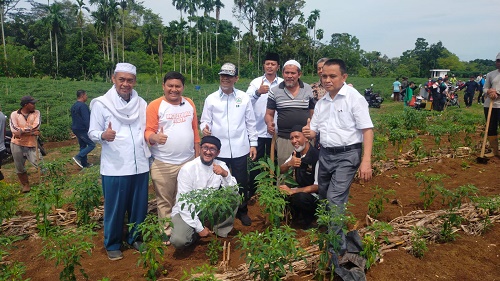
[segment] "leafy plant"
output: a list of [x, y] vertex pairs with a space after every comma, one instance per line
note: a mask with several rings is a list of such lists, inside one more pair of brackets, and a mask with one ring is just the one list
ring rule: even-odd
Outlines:
[[202, 266], [191, 269], [191, 272], [184, 271], [183, 276], [180, 281], [217, 281], [220, 279], [217, 279], [214, 275], [217, 269], [207, 264], [203, 264]]
[[[338, 252], [340, 248], [341, 237], [340, 234], [332, 230], [340, 228], [344, 233], [347, 232], [347, 223], [355, 221], [355, 218], [346, 214], [342, 208], [329, 203], [328, 200], [321, 200], [318, 204], [316, 211], [318, 229], [313, 229], [309, 230], [312, 243], [317, 244], [321, 252], [319, 259], [318, 267], [316, 273], [316, 277], [320, 280], [324, 280], [330, 258], [330, 251]], [[330, 278], [334, 278], [332, 274]]]
[[296, 185], [296, 184], [292, 177], [293, 170], [289, 170], [285, 173], [281, 173], [280, 170], [279, 165], [275, 164], [269, 157], [268, 159], [258, 161], [258, 165], [252, 169], [260, 169], [262, 172], [255, 177], [258, 184], [257, 193], [259, 196], [259, 204], [265, 208], [263, 210], [268, 216], [269, 221], [273, 227], [278, 227], [281, 221], [284, 217], [285, 208], [287, 203], [285, 199], [287, 195], [278, 188], [282, 184]]
[[22, 263], [17, 261], [11, 262], [13, 263], [4, 262], [4, 257], [8, 256], [8, 252], [5, 251], [0, 249], [0, 261], [0, 280], [19, 281], [25, 280], [27, 281], [31, 279], [27, 278], [29, 279], [23, 279], [22, 275], [24, 275], [26, 271], [26, 266]]
[[376, 262], [380, 255], [381, 246], [379, 242], [379, 238], [382, 233], [387, 232], [392, 232], [393, 228], [390, 224], [383, 222], [377, 222], [367, 228], [371, 232], [363, 237], [363, 250], [359, 253], [362, 257], [366, 258], [367, 262], [366, 263], [366, 268], [369, 268]]
[[384, 208], [384, 202], [389, 202], [389, 198], [386, 196], [390, 195], [394, 195], [395, 191], [391, 189], [387, 190], [384, 189], [377, 186], [374, 186], [371, 188], [374, 194], [368, 203], [368, 214], [372, 217], [376, 218], [383, 212]]
[[466, 198], [471, 198], [471, 195], [473, 195], [477, 194], [478, 190], [476, 187], [470, 184], [469, 184], [458, 187], [454, 190], [450, 190], [446, 189], [443, 187], [438, 187], [439, 192], [440, 192], [443, 197], [443, 201], [442, 199], [443, 204], [447, 204], [448, 205], [450, 209], [459, 208], [461, 207], [462, 201]]
[[300, 257], [305, 252], [299, 246], [296, 237], [295, 230], [286, 225], [277, 228], [273, 228], [271, 231], [268, 227], [263, 233], [257, 231], [244, 234], [240, 232], [237, 236], [240, 241], [240, 247], [243, 251], [242, 255], [246, 257], [246, 261], [249, 265], [249, 274], [253, 275], [254, 279], [258, 277], [262, 280], [280, 280], [285, 275], [287, 271], [293, 272], [292, 262]]
[[423, 206], [425, 210], [432, 204], [434, 200], [437, 196], [437, 192], [436, 191], [437, 187], [442, 186], [441, 178], [442, 179], [448, 176], [444, 175], [445, 174], [426, 175], [422, 172], [417, 172], [419, 173], [414, 174], [419, 181], [418, 185], [420, 186], [423, 185], [423, 189], [419, 196], [423, 199]]
[[[142, 249], [140, 249], [140, 257], [137, 263], [137, 266], [142, 265], [143, 269], [147, 269], [145, 276], [147, 280], [157, 280], [156, 274], [161, 268], [161, 264], [164, 258], [164, 245], [162, 238], [164, 231], [162, 226], [171, 221], [167, 218], [159, 220], [157, 214], [148, 214], [143, 222], [137, 225], [137, 231], [143, 240]], [[131, 231], [135, 224], [131, 223], [129, 226], [129, 231]]]
[[41, 170], [44, 171], [42, 178], [43, 185], [47, 191], [53, 199], [53, 202], [56, 208], [60, 208], [62, 205], [62, 191], [64, 190], [66, 182], [66, 176], [67, 172], [65, 166], [68, 160], [60, 160], [58, 161], [46, 162], [42, 162], [40, 165]]
[[444, 221], [440, 232], [438, 238], [439, 241], [444, 242], [448, 242], [453, 241], [455, 240], [457, 235], [454, 230], [455, 229], [452, 228], [457, 227], [461, 224], [462, 218], [457, 214], [453, 212], [449, 212], [449, 213], [441, 217], [445, 220]]
[[489, 197], [485, 196], [477, 196], [479, 197], [474, 197], [472, 200], [477, 204], [477, 208], [483, 209], [487, 211], [487, 215], [491, 215], [495, 213], [496, 212], [500, 211], [500, 196]]
[[[232, 186], [228, 187], [214, 188], [199, 189], [180, 195], [179, 201], [184, 202], [180, 205], [182, 210], [187, 208], [193, 219], [197, 214], [201, 222], [208, 221], [211, 227], [231, 216], [234, 217], [236, 208], [240, 204], [242, 199], [240, 195], [238, 195], [238, 186]], [[215, 234], [217, 234], [217, 230], [215, 229]]]
[[218, 261], [219, 257], [219, 254], [222, 252], [223, 248], [222, 244], [221, 243], [218, 239], [214, 238], [209, 243], [207, 249], [208, 247], [206, 254], [209, 259], [211, 265], [216, 265]]
[[91, 221], [91, 214], [95, 208], [101, 205], [102, 190], [99, 183], [99, 171], [97, 167], [84, 169], [82, 174], [72, 178], [72, 180], [69, 184], [73, 191], [71, 201], [72, 201], [77, 213], [77, 221], [79, 225], [89, 224]]
[[420, 227], [415, 226], [411, 228], [411, 237], [410, 235], [411, 246], [410, 253], [414, 256], [418, 258], [422, 258], [427, 250], [428, 250], [427, 245], [426, 239], [424, 237], [428, 232], [426, 228]]
[[0, 180], [0, 202], [2, 202], [2, 208], [0, 208], [0, 224], [4, 219], [8, 219], [12, 217], [16, 214], [18, 206], [18, 199], [20, 194], [16, 185], [10, 184]]
[[417, 137], [410, 143], [410, 145], [417, 160], [420, 160], [426, 157], [427, 153], [424, 148], [423, 142], [421, 138]]
[[[61, 280], [77, 280], [75, 272], [76, 268], [81, 266], [80, 260], [85, 252], [90, 256], [93, 245], [91, 241], [92, 236], [96, 234], [92, 229], [94, 225], [87, 225], [75, 229], [71, 228], [64, 229], [62, 228], [54, 228], [50, 235], [44, 238], [44, 246], [41, 255], [45, 257], [56, 261], [55, 265], [63, 264], [63, 269], [60, 273], [59, 278]], [[85, 279], [88, 280], [88, 276], [82, 267], [80, 268], [80, 272]]]
[[376, 134], [373, 141], [373, 156], [375, 161], [385, 160], [387, 159], [386, 152], [388, 145], [388, 137], [382, 135]]

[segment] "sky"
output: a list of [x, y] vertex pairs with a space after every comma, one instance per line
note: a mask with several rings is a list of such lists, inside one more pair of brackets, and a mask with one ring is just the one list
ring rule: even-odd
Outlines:
[[[500, 1], [496, 0], [358, 0], [340, 1], [336, 0], [306, 0], [306, 5], [303, 11], [306, 18], [312, 10], [316, 9], [320, 10], [320, 18], [317, 22], [317, 29], [324, 29], [324, 36], [323, 43], [328, 43], [332, 33], [347, 33], [358, 38], [362, 49], [368, 52], [377, 51], [391, 58], [401, 56], [404, 51], [414, 49], [417, 38], [424, 38], [430, 45], [441, 41], [448, 50], [458, 56], [461, 61], [468, 61], [476, 59], [488, 59], [493, 60], [500, 51]], [[172, 0], [142, 0], [145, 7], [149, 8], [164, 19], [164, 24], [179, 19], [180, 14], [172, 5]], [[233, 22], [235, 26], [240, 26], [230, 11], [234, 5], [234, 0], [223, 0], [225, 7], [221, 14], [221, 18]], [[241, 24], [241, 30], [246, 28]], [[214, 12], [211, 17], [216, 17]]]
[[[476, 59], [488, 59], [493, 60], [500, 51], [500, 0], [494, 0], [353, 0], [341, 1], [335, 0], [306, 0], [304, 14], [307, 19], [312, 10], [316, 9], [320, 10], [320, 18], [317, 22], [317, 29], [324, 29], [323, 43], [328, 43], [332, 33], [348, 33], [359, 38], [360, 48], [368, 52], [377, 51], [391, 58], [401, 56], [404, 51], [414, 49], [417, 38], [424, 38], [430, 45], [441, 41], [448, 50], [458, 56], [461, 61], [468, 61]], [[143, 1], [143, 5], [162, 17], [164, 25], [173, 20], [179, 20], [180, 14], [174, 7], [171, 0], [137, 0]], [[226, 5], [221, 14], [221, 18], [232, 22], [246, 32], [245, 27], [237, 22], [232, 15], [234, 0], [221, 0]], [[215, 12], [210, 15], [215, 18]]]

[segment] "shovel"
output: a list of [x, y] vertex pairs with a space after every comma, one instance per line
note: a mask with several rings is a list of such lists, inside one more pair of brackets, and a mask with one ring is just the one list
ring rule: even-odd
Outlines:
[[491, 115], [493, 103], [493, 100], [490, 100], [490, 101], [487, 118], [483, 141], [482, 145], [481, 152], [480, 156], [476, 158], [477, 163], [482, 164], [487, 164], [489, 159], [488, 157], [485, 157], [485, 150], [487, 138], [487, 134], [489, 126]]

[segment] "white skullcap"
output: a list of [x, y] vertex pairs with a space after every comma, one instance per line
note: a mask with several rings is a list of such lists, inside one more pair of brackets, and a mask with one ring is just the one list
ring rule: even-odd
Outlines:
[[117, 63], [114, 73], [121, 72], [127, 73], [131, 74], [136, 75], [136, 67], [133, 65], [129, 63]]
[[301, 66], [300, 63], [295, 60], [288, 60], [283, 66], [284, 69], [285, 67], [285, 66], [289, 65], [293, 65], [297, 67], [298, 67], [299, 70], [301, 70]]
[[500, 52], [499, 52], [496, 57], [496, 60], [499, 60], [500, 58]]

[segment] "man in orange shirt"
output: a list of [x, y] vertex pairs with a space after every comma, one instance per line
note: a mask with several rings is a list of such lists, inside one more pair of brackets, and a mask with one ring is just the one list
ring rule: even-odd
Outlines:
[[[151, 176], [155, 189], [157, 201], [158, 217], [162, 219], [171, 217], [172, 208], [174, 205], [177, 192], [177, 176], [182, 166], [187, 162], [200, 155], [200, 140], [198, 128], [198, 123], [195, 105], [191, 99], [182, 96], [184, 88], [185, 77], [181, 73], [172, 71], [166, 74], [164, 78], [163, 87], [164, 95], [150, 103], [147, 108], [146, 115], [146, 123], [145, 138], [151, 146], [151, 152], [154, 160], [151, 166]], [[171, 232], [171, 228], [167, 223], [164, 227], [164, 241], [168, 246]]]
[[40, 133], [40, 112], [34, 108], [37, 100], [30, 96], [23, 96], [20, 103], [21, 107], [20, 109], [11, 113], [10, 120], [10, 126], [13, 136], [11, 142], [11, 150], [17, 174], [22, 186], [21, 192], [26, 193], [30, 191], [30, 187], [28, 175], [25, 166], [26, 159], [36, 167], [38, 167], [37, 150], [37, 137]]

